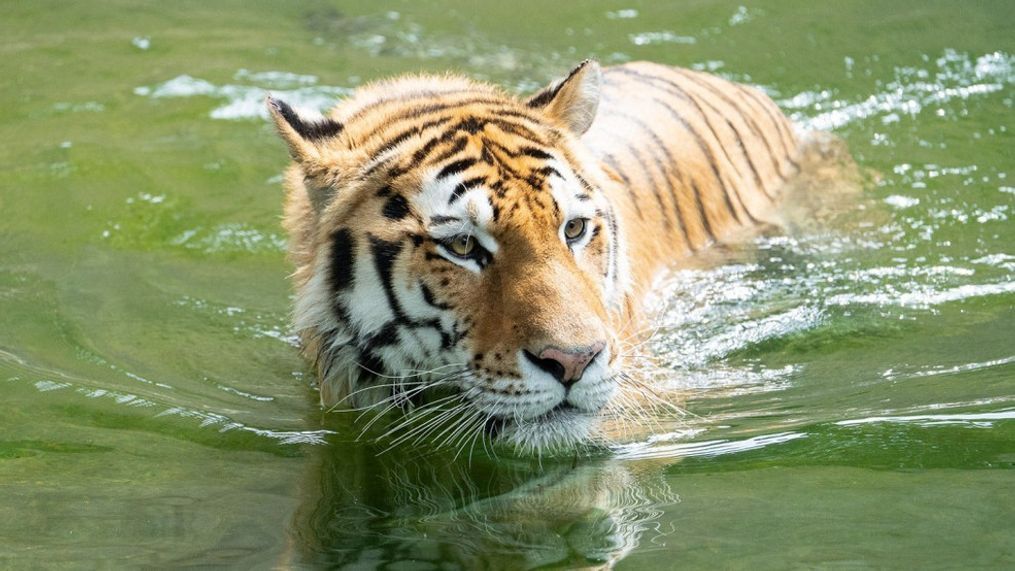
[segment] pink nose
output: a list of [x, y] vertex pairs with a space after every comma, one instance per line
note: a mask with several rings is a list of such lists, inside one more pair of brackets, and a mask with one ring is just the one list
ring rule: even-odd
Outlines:
[[578, 381], [589, 364], [605, 347], [605, 342], [599, 341], [588, 347], [564, 349], [549, 347], [542, 350], [539, 354], [537, 359], [530, 358], [535, 364], [552, 375], [560, 382], [566, 386]]

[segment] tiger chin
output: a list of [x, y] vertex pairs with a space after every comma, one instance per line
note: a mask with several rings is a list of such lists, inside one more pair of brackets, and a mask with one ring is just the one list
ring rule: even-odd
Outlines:
[[569, 450], [609, 439], [635, 409], [657, 407], [665, 400], [639, 373], [640, 361], [627, 362], [643, 325], [642, 298], [658, 274], [688, 255], [777, 221], [779, 191], [798, 168], [799, 143], [788, 120], [763, 92], [706, 74], [643, 62], [603, 68], [589, 59], [532, 97], [521, 99], [496, 87], [457, 76], [408, 75], [363, 86], [323, 117], [302, 116], [284, 102], [268, 96], [268, 109], [293, 161], [285, 176], [285, 218], [295, 290], [294, 326], [317, 371], [322, 406], [397, 412], [381, 430], [393, 443], [429, 440], [462, 448], [492, 439], [532, 453]]

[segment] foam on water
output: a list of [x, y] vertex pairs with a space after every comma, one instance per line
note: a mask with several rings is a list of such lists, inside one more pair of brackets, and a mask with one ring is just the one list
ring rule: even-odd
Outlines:
[[351, 92], [348, 88], [333, 86], [318, 85], [318, 77], [310, 75], [303, 75], [280, 71], [251, 72], [241, 68], [233, 78], [253, 84], [234, 84], [216, 85], [208, 81], [185, 74], [152, 86], [141, 86], [134, 90], [136, 95], [155, 98], [177, 98], [201, 96], [226, 100], [209, 113], [212, 119], [234, 119], [268, 118], [264, 101], [268, 91], [295, 106], [313, 110], [323, 111], [333, 106], [337, 100]]
[[170, 240], [170, 244], [207, 253], [242, 252], [254, 253], [261, 252], [284, 252], [286, 245], [286, 240], [280, 234], [263, 232], [242, 223], [227, 223], [208, 228], [202, 226], [186, 230]]
[[224, 322], [224, 326], [228, 327], [233, 331], [251, 339], [266, 338], [272, 339], [291, 347], [297, 347], [299, 343], [298, 336], [293, 333], [289, 326], [289, 316], [262, 312], [250, 311], [244, 308], [210, 302], [206, 300], [189, 296], [184, 296], [174, 302], [178, 306], [183, 307], [206, 317], [212, 316]]
[[933, 61], [933, 67], [896, 67], [893, 80], [886, 83], [879, 91], [860, 101], [835, 100], [831, 89], [802, 93], [779, 100], [780, 107], [798, 111], [792, 114], [793, 120], [807, 129], [825, 131], [839, 129], [851, 123], [881, 117], [883, 123], [897, 122], [903, 117], [914, 118], [927, 108], [942, 110], [942, 106], [950, 101], [999, 92], [1015, 81], [1015, 65], [1011, 54], [996, 52], [975, 57], [949, 49]]
[[658, 44], [682, 44], [689, 45], [697, 43], [697, 39], [693, 36], [683, 35], [670, 31], [659, 31], [657, 32], [644, 32], [630, 35], [629, 38], [632, 44], [636, 46], [642, 46]]

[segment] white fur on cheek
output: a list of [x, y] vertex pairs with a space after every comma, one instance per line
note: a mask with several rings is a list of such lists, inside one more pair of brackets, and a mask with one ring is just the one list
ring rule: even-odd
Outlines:
[[360, 251], [355, 258], [354, 285], [351, 292], [345, 296], [348, 313], [356, 329], [361, 332], [368, 333], [375, 331], [395, 317], [385, 296], [383, 284], [374, 266], [372, 257], [366, 252]]
[[332, 311], [331, 292], [327, 278], [327, 269], [320, 260], [328, 260], [328, 253], [322, 250], [316, 257], [317, 262], [313, 273], [310, 278], [296, 293], [294, 312], [294, 328], [299, 332], [310, 330], [322, 331], [335, 329], [339, 325]]

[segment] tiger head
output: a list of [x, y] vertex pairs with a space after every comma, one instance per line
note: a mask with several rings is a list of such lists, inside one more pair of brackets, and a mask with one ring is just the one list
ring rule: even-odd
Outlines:
[[[611, 181], [578, 142], [596, 115], [601, 74], [598, 64], [588, 61], [531, 98], [522, 101], [491, 86], [456, 77], [413, 76], [367, 85], [339, 104], [327, 118], [306, 119], [283, 102], [269, 97], [268, 109], [294, 160], [287, 173], [286, 226], [296, 273], [295, 326], [318, 369], [323, 404], [384, 409], [397, 406], [412, 412], [389, 432], [402, 439], [445, 431], [446, 438], [491, 435], [520, 447], [542, 450], [585, 442], [595, 435], [597, 420], [617, 390], [621, 373], [620, 330], [628, 282], [621, 228], [603, 189]], [[438, 428], [436, 419], [452, 419], [457, 426]]]

